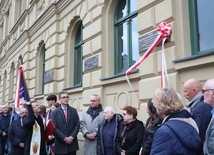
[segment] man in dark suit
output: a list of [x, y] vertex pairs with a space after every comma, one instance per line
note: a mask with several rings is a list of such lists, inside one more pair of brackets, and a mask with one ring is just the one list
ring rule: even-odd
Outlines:
[[54, 150], [55, 155], [76, 155], [76, 151], [79, 150], [77, 135], [79, 131], [80, 125], [79, 117], [76, 109], [72, 107], [70, 107], [68, 103], [69, 99], [69, 96], [67, 92], [66, 91], [62, 91], [60, 92], [59, 93], [59, 100], [61, 104], [61, 106], [62, 107], [58, 108], [51, 113], [51, 118], [55, 127], [56, 127], [54, 131], [55, 141], [55, 152]]
[[26, 116], [28, 112], [26, 108], [22, 108], [20, 109], [19, 118], [16, 120], [14, 122], [13, 120], [9, 129], [9, 133], [8, 135], [10, 140], [12, 144], [12, 147], [11, 154], [16, 155], [22, 155], [24, 154], [24, 150], [25, 140], [26, 138], [24, 134], [23, 121], [23, 117], [28, 117]]

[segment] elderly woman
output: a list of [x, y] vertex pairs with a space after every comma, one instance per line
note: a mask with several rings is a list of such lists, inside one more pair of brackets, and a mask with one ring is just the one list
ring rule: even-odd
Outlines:
[[143, 123], [136, 118], [137, 116], [137, 111], [134, 107], [128, 106], [127, 106], [123, 108], [123, 118], [124, 124], [121, 129], [118, 136], [117, 151], [119, 155], [139, 155], [139, 153], [141, 146], [144, 134], [144, 130], [145, 130]]
[[198, 132], [198, 128], [195, 122], [191, 117], [188, 111], [183, 109], [183, 105], [179, 99], [178, 94], [172, 89], [157, 89], [155, 93], [155, 95], [152, 101], [153, 101], [155, 107], [156, 107], [158, 115], [162, 117], [164, 119], [163, 122], [162, 126], [156, 131], [154, 138], [150, 155], [178, 155], [176, 154], [183, 155], [196, 155], [200, 145], [200, 138]]

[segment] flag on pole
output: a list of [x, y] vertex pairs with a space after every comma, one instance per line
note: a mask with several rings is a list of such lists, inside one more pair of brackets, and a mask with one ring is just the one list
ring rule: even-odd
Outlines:
[[18, 70], [17, 85], [16, 93], [15, 102], [15, 109], [21, 108], [20, 107], [20, 101], [21, 99], [27, 101], [27, 102], [30, 101], [29, 93], [28, 90], [24, 75], [23, 73], [22, 66], [19, 66]]

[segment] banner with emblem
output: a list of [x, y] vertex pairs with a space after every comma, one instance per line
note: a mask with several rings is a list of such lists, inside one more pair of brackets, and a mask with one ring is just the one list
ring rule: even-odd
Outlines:
[[21, 99], [27, 101], [27, 102], [30, 101], [29, 93], [28, 90], [24, 75], [23, 71], [22, 66], [19, 66], [18, 69], [17, 84], [16, 92], [15, 103], [15, 109], [19, 109], [20, 107], [20, 101]]

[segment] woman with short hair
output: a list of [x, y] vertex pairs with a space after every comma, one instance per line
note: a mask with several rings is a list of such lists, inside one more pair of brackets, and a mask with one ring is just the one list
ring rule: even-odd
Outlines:
[[138, 155], [140, 150], [144, 134], [144, 130], [145, 130], [143, 123], [137, 119], [137, 112], [136, 108], [129, 106], [127, 106], [123, 108], [123, 119], [124, 123], [119, 133], [118, 138], [117, 147], [117, 151], [119, 155]]
[[162, 89], [162, 88], [156, 90], [153, 100], [152, 100], [157, 110], [158, 115], [160, 116], [164, 119], [163, 122], [162, 126], [156, 131], [153, 141], [152, 148], [150, 155], [178, 155], [176, 154], [183, 155], [196, 155], [200, 145], [200, 141], [199, 132], [198, 128], [195, 122], [191, 117], [190, 113], [186, 110], [184, 109], [183, 105], [180, 100], [177, 93], [172, 89]]

